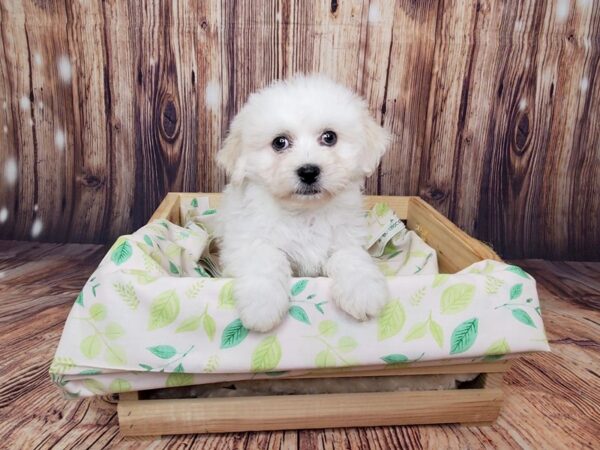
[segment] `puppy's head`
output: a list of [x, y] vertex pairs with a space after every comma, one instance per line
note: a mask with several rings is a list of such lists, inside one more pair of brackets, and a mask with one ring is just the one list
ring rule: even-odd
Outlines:
[[218, 154], [218, 162], [227, 172], [233, 185], [245, 182], [262, 184], [277, 200], [298, 203], [307, 203], [329, 198], [346, 189], [349, 185], [361, 182], [375, 170], [388, 145], [389, 137], [387, 132], [375, 122], [369, 113], [366, 103], [359, 97], [347, 89], [322, 76], [298, 76], [287, 81], [278, 82], [252, 95], [233, 121], [223, 147]]

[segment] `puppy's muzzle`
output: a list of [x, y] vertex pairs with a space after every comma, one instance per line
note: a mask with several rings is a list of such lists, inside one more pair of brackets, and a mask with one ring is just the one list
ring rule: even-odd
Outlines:
[[306, 164], [298, 168], [296, 172], [301, 182], [307, 185], [311, 185], [315, 184], [318, 180], [321, 171], [319, 167], [315, 165], [311, 164]]

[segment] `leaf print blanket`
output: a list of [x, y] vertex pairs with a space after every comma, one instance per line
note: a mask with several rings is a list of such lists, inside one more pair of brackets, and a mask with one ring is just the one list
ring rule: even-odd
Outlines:
[[208, 208], [208, 199], [200, 197], [181, 207], [182, 227], [164, 220], [154, 221], [130, 235], [120, 237], [87, 282], [76, 299], [68, 318], [50, 370], [51, 379], [71, 398], [120, 392], [255, 378], [284, 377], [325, 368], [374, 367], [391, 364], [433, 364], [452, 359], [456, 362], [491, 360], [517, 353], [548, 350], [535, 283], [531, 276], [518, 267], [495, 261], [481, 261], [455, 274], [438, 274], [436, 254], [416, 233], [408, 230], [387, 205], [379, 204], [367, 213], [370, 234], [369, 251], [387, 276], [392, 298], [378, 319], [360, 323], [340, 312], [330, 300], [330, 281], [326, 278], [295, 278], [290, 285], [290, 304], [288, 317], [280, 327], [268, 334], [248, 332], [237, 317], [232, 292], [232, 279], [220, 278], [218, 259], [212, 252], [212, 231], [216, 225], [217, 211]]

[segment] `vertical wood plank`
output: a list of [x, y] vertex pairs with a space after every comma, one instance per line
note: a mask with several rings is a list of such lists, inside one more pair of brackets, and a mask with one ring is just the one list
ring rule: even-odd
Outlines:
[[[598, 221], [590, 218], [600, 218], [600, 199], [597, 194], [600, 190], [600, 145], [600, 132], [597, 121], [590, 117], [595, 115], [590, 108], [598, 105], [599, 99], [587, 85], [595, 81], [599, 66], [600, 6], [599, 2], [571, 2], [568, 14], [563, 21], [559, 21], [556, 9], [552, 10], [554, 20], [550, 21], [548, 35], [555, 38], [550, 41], [556, 44], [554, 54], [558, 54], [554, 74], [555, 89], [549, 140], [548, 157], [543, 171], [545, 180], [553, 180], [544, 186], [543, 205], [537, 212], [544, 216], [544, 236], [538, 249], [549, 253], [549, 257], [555, 259], [569, 253], [589, 258], [600, 257], [600, 246], [588, 244], [599, 236]], [[585, 141], [596, 144], [585, 145]]]
[[442, 0], [439, 5], [437, 17], [433, 66], [429, 97], [424, 149], [420, 163], [419, 195], [445, 215], [449, 212], [451, 201], [452, 180], [456, 153], [455, 141], [460, 132], [468, 90], [468, 81], [472, 68], [469, 63], [473, 45], [471, 33], [476, 24], [478, 12], [477, 5], [470, 3], [466, 5], [462, 2], [451, 0]]
[[197, 149], [196, 86], [195, 28], [197, 24], [197, 10], [189, 2], [180, 1], [172, 3], [152, 2], [143, 8], [131, 5], [130, 16], [135, 17], [136, 45], [135, 49], [136, 67], [135, 111], [136, 123], [136, 180], [134, 203], [136, 208], [133, 223], [134, 228], [141, 226], [168, 191], [193, 190], [196, 185]]
[[197, 78], [198, 125], [197, 130], [197, 171], [196, 190], [203, 192], [220, 192], [225, 184], [225, 172], [216, 167], [215, 156], [222, 143], [228, 125], [225, 114], [229, 100], [229, 72], [227, 68], [227, 58], [225, 32], [222, 21], [223, 13], [221, 2], [202, 2], [199, 7], [197, 31], [197, 50], [196, 54]]
[[432, 76], [435, 42], [435, 35], [438, 12], [438, 0], [395, 2], [393, 29], [389, 50], [389, 58], [386, 76], [382, 109], [383, 123], [393, 134], [390, 151], [383, 157], [379, 170], [379, 194], [390, 195], [417, 195], [420, 175], [420, 163], [424, 146], [428, 109], [428, 100]]
[[[363, 11], [362, 21], [364, 25], [361, 45], [364, 49], [360, 63], [361, 70], [359, 74], [358, 85], [358, 91], [369, 103], [370, 111], [381, 125], [390, 127], [386, 122], [386, 114], [389, 108], [397, 102], [395, 98], [388, 102], [388, 92], [392, 70], [392, 63], [396, 58], [392, 56], [392, 39], [394, 31], [395, 12], [399, 7], [393, 2], [371, 1]], [[372, 176], [367, 179], [365, 189], [366, 193], [379, 195], [382, 166], [380, 166]], [[401, 151], [397, 145], [395, 130], [387, 128], [393, 137], [388, 153]], [[404, 62], [399, 60], [396, 64], [401, 64]]]
[[106, 240], [105, 234], [110, 216], [106, 212], [110, 210], [111, 174], [110, 167], [111, 151], [109, 131], [106, 120], [108, 94], [104, 81], [105, 60], [104, 37], [104, 19], [100, 2], [68, 2], [66, 12], [66, 25], [68, 29], [69, 55], [56, 55], [59, 72], [69, 66], [72, 73], [71, 83], [61, 79], [65, 89], [71, 87], [73, 94], [73, 120], [71, 124], [73, 142], [68, 147], [74, 162], [73, 175], [74, 201], [69, 232], [69, 240], [80, 242], [87, 240], [94, 242], [102, 242]]
[[[24, 173], [24, 180], [32, 180], [35, 187], [33, 197], [24, 196], [24, 206], [33, 204], [32, 221], [29, 235], [18, 234], [19, 239], [33, 237], [33, 224], [37, 221], [37, 227], [41, 229], [38, 238], [52, 240], [66, 240], [71, 238], [69, 228], [74, 212], [76, 176], [75, 158], [74, 101], [71, 66], [64, 64], [71, 60], [67, 25], [67, 11], [63, 2], [46, 2], [43, 9], [31, 2], [23, 2], [29, 51], [32, 91], [31, 113], [33, 122], [32, 130], [34, 134], [35, 168], [33, 175]], [[30, 150], [26, 147], [20, 147], [19, 150], [23, 156]], [[59, 61], [62, 61], [63, 77], [59, 78]]]
[[578, 19], [574, 28], [579, 31], [576, 35], [576, 45], [583, 63], [579, 74], [578, 92], [578, 115], [574, 130], [573, 150], [575, 155], [571, 160], [570, 167], [576, 175], [570, 206], [569, 240], [567, 250], [553, 255], [555, 259], [574, 254], [585, 260], [600, 260], [600, 249], [597, 240], [600, 235], [600, 220], [589, 219], [600, 216], [600, 122], [597, 118], [600, 107], [600, 4], [596, 2], [580, 2], [577, 11]]
[[110, 207], [106, 215], [108, 219], [106, 242], [111, 242], [125, 230], [131, 229], [135, 210], [135, 185], [144, 182], [143, 177], [136, 177], [136, 153], [134, 128], [137, 118], [135, 114], [135, 73], [135, 41], [137, 36], [127, 3], [115, 0], [102, 3], [104, 24], [103, 33], [105, 66], [103, 77], [105, 96], [106, 119], [110, 152]]
[[[7, 103], [3, 113], [2, 151], [0, 157], [2, 172], [2, 189], [3, 207], [7, 207], [8, 222], [4, 227], [11, 229], [12, 235], [25, 238], [32, 225], [34, 199], [36, 194], [35, 171], [36, 150], [33, 129], [29, 124], [31, 117], [30, 105], [32, 94], [30, 59], [23, 5], [4, 2], [2, 6], [2, 58], [5, 62], [3, 69], [3, 85], [7, 88], [3, 101]], [[33, 180], [26, 180], [26, 174], [33, 174]]]
[[[23, 207], [23, 216], [27, 207], [26, 203], [20, 204], [19, 199], [23, 194], [31, 194], [31, 192], [20, 194], [22, 180], [20, 167], [21, 163], [18, 150], [20, 145], [19, 126], [19, 98], [15, 92], [22, 91], [28, 92], [26, 81], [19, 73], [19, 68], [29, 67], [28, 60], [22, 55], [26, 55], [24, 22], [24, 15], [21, 5], [13, 5], [2, 2], [0, 6], [0, 24], [1, 28], [0, 51], [0, 100], [2, 108], [0, 112], [1, 121], [0, 148], [0, 172], [2, 176], [0, 180], [0, 210], [4, 216], [4, 220], [0, 224], [0, 236], [15, 236], [18, 231], [17, 224], [17, 215]], [[24, 229], [26, 224], [19, 222], [19, 228]], [[13, 35], [13, 40], [7, 37]]]

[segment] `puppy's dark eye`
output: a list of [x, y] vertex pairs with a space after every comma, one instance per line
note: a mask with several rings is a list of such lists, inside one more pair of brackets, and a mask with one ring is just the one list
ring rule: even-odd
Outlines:
[[336, 144], [337, 140], [337, 135], [334, 131], [328, 130], [323, 133], [320, 137], [319, 142], [323, 145], [328, 146], [332, 146]]
[[272, 142], [271, 144], [273, 149], [278, 152], [287, 149], [291, 144], [289, 139], [285, 136], [277, 136]]

